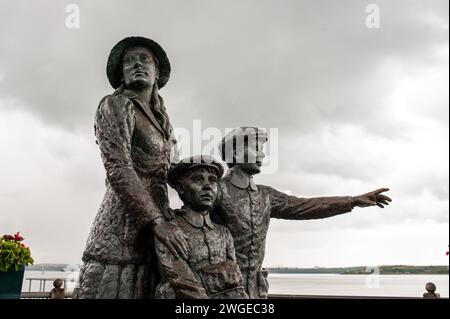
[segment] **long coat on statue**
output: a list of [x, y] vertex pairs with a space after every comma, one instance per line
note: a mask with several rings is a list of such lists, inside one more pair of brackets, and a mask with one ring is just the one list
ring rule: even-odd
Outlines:
[[[153, 298], [159, 279], [156, 256], [150, 222], [162, 215], [168, 220], [173, 218], [169, 207], [166, 182], [175, 142], [165, 109], [152, 110], [138, 100], [134, 93], [119, 87], [114, 93], [102, 99], [96, 112], [95, 125], [95, 134], [106, 172], [106, 193], [89, 235], [83, 257], [84, 264], [80, 272], [79, 286], [74, 293], [74, 298]], [[161, 114], [165, 115], [165, 121], [161, 119]]]

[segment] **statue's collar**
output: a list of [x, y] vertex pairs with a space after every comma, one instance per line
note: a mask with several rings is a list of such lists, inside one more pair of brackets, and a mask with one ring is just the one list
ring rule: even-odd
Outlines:
[[230, 183], [237, 187], [242, 189], [246, 189], [248, 188], [253, 191], [258, 191], [258, 189], [253, 179], [253, 176], [247, 174], [238, 169], [231, 168], [227, 173], [224, 179], [228, 180]]
[[196, 212], [185, 206], [184, 205], [181, 209], [183, 212], [182, 216], [188, 223], [194, 227], [199, 228], [203, 228], [206, 224], [210, 229], [214, 229], [214, 226], [211, 220], [209, 212], [204, 215], [200, 213]]
[[130, 99], [136, 99], [137, 97], [137, 93], [131, 90], [127, 89], [122, 86], [119, 86], [114, 93], [114, 95], [118, 95], [119, 94], [124, 96]]
[[114, 93], [114, 95], [119, 95], [119, 94], [126, 97], [135, 102], [141, 109], [156, 128], [162, 135], [168, 139], [174, 140], [176, 139], [172, 136], [167, 136], [166, 133], [161, 126], [155, 117], [149, 106], [144, 105], [137, 97], [137, 93], [131, 90], [124, 88], [122, 84], [121, 86], [118, 87]]

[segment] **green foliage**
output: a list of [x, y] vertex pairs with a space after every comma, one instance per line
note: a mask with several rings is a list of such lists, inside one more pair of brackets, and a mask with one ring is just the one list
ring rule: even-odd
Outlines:
[[30, 249], [20, 242], [24, 239], [16, 235], [15, 239], [11, 235], [6, 235], [0, 238], [0, 272], [6, 272], [11, 268], [17, 271], [23, 266], [27, 266], [34, 263], [34, 261], [31, 255]]

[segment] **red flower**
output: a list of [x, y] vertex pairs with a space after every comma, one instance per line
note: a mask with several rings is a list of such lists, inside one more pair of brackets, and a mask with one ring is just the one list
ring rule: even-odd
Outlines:
[[3, 238], [5, 240], [20, 242], [24, 240], [24, 239], [20, 234], [18, 231], [14, 236], [12, 235], [4, 235]]
[[12, 268], [17, 271], [21, 266], [25, 266], [33, 264], [34, 260], [31, 256], [30, 248], [21, 242], [25, 239], [18, 232], [13, 235], [0, 235], [0, 252], [6, 251], [8, 258], [3, 258], [2, 259], [0, 255], [0, 272], [5, 272]]
[[21, 237], [19, 232], [17, 232], [14, 236], [14, 240], [17, 241], [23, 241], [24, 239], [25, 238]]

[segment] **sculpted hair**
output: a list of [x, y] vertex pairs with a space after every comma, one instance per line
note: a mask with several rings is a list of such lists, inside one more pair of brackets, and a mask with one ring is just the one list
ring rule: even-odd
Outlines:
[[150, 102], [150, 107], [154, 112], [157, 118], [165, 133], [167, 139], [169, 139], [172, 133], [172, 127], [170, 123], [169, 117], [167, 113], [164, 101], [162, 97], [157, 90], [159, 90], [158, 86], [157, 81], [155, 81]]

